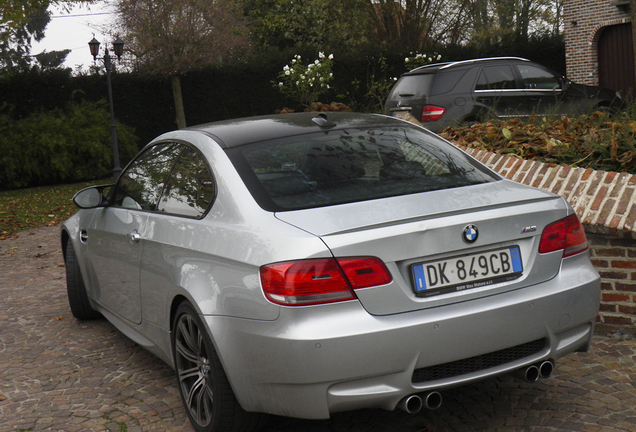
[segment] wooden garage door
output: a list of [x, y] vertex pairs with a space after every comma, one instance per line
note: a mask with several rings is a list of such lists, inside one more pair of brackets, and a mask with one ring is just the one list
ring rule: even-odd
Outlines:
[[598, 49], [599, 69], [599, 81], [601, 86], [616, 90], [620, 90], [624, 96], [629, 93], [634, 97], [635, 81], [634, 57], [633, 44], [631, 30], [631, 23], [612, 26], [609, 26], [603, 29], [599, 39]]

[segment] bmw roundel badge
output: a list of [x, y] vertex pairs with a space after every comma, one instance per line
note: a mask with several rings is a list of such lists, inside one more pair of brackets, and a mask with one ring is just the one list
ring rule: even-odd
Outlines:
[[465, 242], [470, 243], [474, 243], [477, 239], [479, 234], [476, 226], [474, 225], [468, 225], [464, 228], [463, 233], [463, 238]]

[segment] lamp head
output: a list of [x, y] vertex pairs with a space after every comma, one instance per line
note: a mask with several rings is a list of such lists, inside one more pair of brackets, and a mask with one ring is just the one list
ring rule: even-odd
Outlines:
[[93, 39], [88, 43], [90, 50], [91, 54], [95, 61], [99, 51], [100, 42], [95, 39], [95, 37], [93, 37]]
[[118, 36], [116, 40], [113, 43], [113, 47], [115, 55], [119, 58], [121, 57], [123, 53], [124, 43]]

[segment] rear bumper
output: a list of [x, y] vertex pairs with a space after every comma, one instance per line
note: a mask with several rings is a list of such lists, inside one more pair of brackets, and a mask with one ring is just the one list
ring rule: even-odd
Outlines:
[[422, 108], [418, 106], [410, 110], [393, 110], [385, 111], [385, 114], [391, 116], [406, 119], [409, 114], [425, 128], [435, 133], [439, 133], [448, 127], [453, 126], [455, 127], [461, 124], [463, 118], [470, 117], [470, 112], [466, 112], [465, 106], [445, 106], [447, 112], [439, 120], [422, 122], [421, 119], [421, 114]]
[[[372, 316], [356, 301], [315, 307], [282, 308], [278, 321], [268, 322], [213, 316], [205, 317], [236, 395], [244, 409], [294, 417], [318, 419], [329, 417], [330, 413], [363, 408], [381, 408], [393, 410], [404, 396], [429, 390], [440, 390], [507, 373], [545, 359], [555, 360], [570, 353], [589, 349], [599, 305], [600, 280], [585, 254], [567, 259], [573, 264], [564, 266], [556, 278], [542, 284], [492, 296], [436, 308], [388, 316]], [[412, 382], [414, 370], [484, 355], [538, 340], [545, 340], [543, 347], [529, 355], [482, 369], [422, 382]]]

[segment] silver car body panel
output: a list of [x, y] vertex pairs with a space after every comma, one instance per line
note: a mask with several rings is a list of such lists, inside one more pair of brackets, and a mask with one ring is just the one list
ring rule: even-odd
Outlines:
[[[91, 291], [94, 299], [108, 309], [115, 310], [125, 319], [133, 323], [140, 324], [142, 317], [142, 312], [139, 285], [140, 273], [139, 265], [142, 253], [142, 245], [131, 243], [127, 235], [141, 229], [147, 225], [148, 214], [141, 212], [133, 212], [120, 208], [107, 208], [94, 212], [91, 223], [87, 227], [89, 241], [85, 242], [86, 248], [85, 252], [86, 258], [91, 264], [91, 268], [94, 275], [91, 279], [92, 286]], [[113, 273], [114, 268], [119, 270]]]
[[[537, 239], [546, 225], [571, 214], [571, 210], [563, 198], [508, 181], [494, 183], [426, 193], [419, 200], [417, 196], [395, 197], [380, 201], [362, 202], [347, 205], [280, 213], [276, 216], [300, 228], [319, 234], [335, 256], [375, 255], [388, 265], [395, 280], [389, 285], [357, 290], [356, 295], [370, 314], [383, 315], [433, 307], [516, 289], [548, 280], [558, 274], [560, 262], [552, 257], [541, 256], [537, 252]], [[412, 287], [411, 266], [417, 263], [490, 250], [513, 245], [520, 246], [524, 267], [524, 275], [514, 281], [426, 298], [415, 296]], [[479, 240], [472, 245], [467, 245], [462, 239], [463, 227], [474, 223], [480, 230]], [[536, 229], [522, 235], [522, 229], [532, 226]]]
[[[565, 259], [560, 273], [555, 279], [530, 287], [436, 308], [386, 316], [372, 316], [356, 301], [327, 306], [302, 308], [282, 308], [280, 319], [272, 322], [263, 322], [211, 316], [205, 318], [212, 332], [225, 335], [218, 348], [224, 353], [224, 365], [240, 403], [245, 409], [313, 419], [327, 418], [333, 412], [372, 407], [392, 410], [404, 396], [432, 390], [440, 390], [507, 373], [548, 358], [555, 360], [569, 353], [587, 350], [593, 333], [600, 292], [598, 277], [585, 253]], [[414, 369], [445, 364], [546, 338], [545, 347], [533, 355], [494, 367], [430, 382], [413, 384], [412, 379]]]
[[[218, 197], [208, 215], [202, 220], [176, 218], [179, 223], [176, 228], [174, 216], [112, 207], [107, 207], [80, 211], [64, 224], [78, 255], [90, 299], [94, 307], [113, 318], [120, 329], [141, 345], [156, 352], [148, 343], [158, 345], [164, 360], [172, 364], [169, 337], [170, 323], [170, 308], [174, 298], [181, 296], [189, 300], [203, 315], [224, 315], [261, 320], [276, 320], [280, 308], [267, 301], [260, 288], [259, 267], [264, 263], [294, 259], [300, 256], [309, 258], [332, 257], [331, 253], [320, 239], [279, 220], [256, 205], [234, 170], [224, 170], [224, 164], [231, 166], [224, 152], [217, 145], [210, 145], [210, 137], [184, 132], [175, 137], [199, 144], [217, 174]], [[131, 243], [126, 235], [134, 230], [140, 235], [139, 243]], [[80, 242], [78, 230], [87, 231], [88, 242]], [[240, 201], [243, 209], [252, 204], [252, 208], [244, 213], [238, 211]], [[119, 232], [116, 245], [111, 230]], [[126, 326], [136, 329], [139, 335], [129, 332]], [[123, 280], [130, 283], [120, 285]]]

